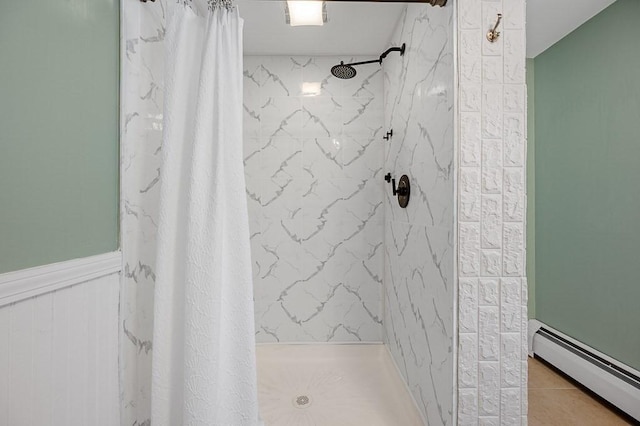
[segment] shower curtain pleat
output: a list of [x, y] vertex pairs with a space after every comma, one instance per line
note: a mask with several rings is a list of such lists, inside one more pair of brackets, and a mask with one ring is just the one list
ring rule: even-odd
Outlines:
[[166, 66], [163, 132], [163, 157], [155, 298], [152, 399], [152, 425], [157, 426], [195, 425], [220, 426], [259, 425], [258, 416], [252, 282], [248, 221], [242, 154], [242, 22], [237, 10], [215, 7], [210, 10], [194, 1], [173, 4], [169, 12], [166, 40]]

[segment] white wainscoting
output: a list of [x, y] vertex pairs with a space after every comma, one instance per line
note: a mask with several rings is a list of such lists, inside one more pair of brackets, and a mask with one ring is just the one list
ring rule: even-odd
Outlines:
[[[22, 289], [13, 296], [5, 291], [0, 301], [0, 331], [0, 426], [63, 425], [67, 426], [86, 425], [119, 425], [118, 356], [118, 310], [120, 270], [114, 259], [120, 258], [120, 253], [112, 253], [0, 275], [0, 292], [11, 286]], [[30, 297], [18, 296], [31, 287]], [[1, 303], [13, 297], [20, 301], [7, 304]], [[7, 279], [11, 277], [20, 280], [20, 285], [14, 285], [19, 281]], [[93, 273], [86, 265], [95, 265]], [[105, 269], [105, 261], [112, 266]]]

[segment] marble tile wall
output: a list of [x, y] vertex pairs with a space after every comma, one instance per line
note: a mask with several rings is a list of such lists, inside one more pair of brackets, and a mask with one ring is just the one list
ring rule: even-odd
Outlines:
[[[525, 210], [526, 96], [525, 73], [525, 0], [460, 0], [457, 4], [459, 79], [459, 146], [458, 225], [459, 265], [458, 419], [460, 425], [527, 425], [527, 289], [525, 273]], [[502, 13], [501, 36], [494, 44], [486, 39], [486, 31], [494, 25], [498, 13]]]
[[454, 140], [454, 46], [453, 5], [442, 8], [416, 4], [408, 5], [392, 38], [393, 45], [407, 44], [404, 57], [392, 53], [384, 62], [385, 108], [385, 130], [393, 128], [393, 136], [385, 148], [385, 173], [389, 172], [397, 179], [403, 174], [408, 174], [411, 184], [411, 198], [406, 209], [401, 209], [388, 184], [385, 188], [385, 313], [384, 318], [385, 340], [427, 424], [453, 425], [454, 317]]
[[120, 311], [120, 379], [121, 425], [134, 426], [150, 426], [150, 399], [153, 322], [153, 291], [155, 276], [155, 260], [161, 154], [163, 98], [164, 46], [166, 0], [145, 3], [134, 1], [122, 2], [121, 49], [121, 243], [123, 254], [123, 276], [121, 284]]
[[357, 76], [349, 81], [331, 77], [330, 68], [341, 60], [350, 61], [359, 58], [264, 56], [246, 56], [244, 60], [244, 140], [245, 168], [250, 221], [256, 309], [256, 337], [258, 342], [331, 342], [382, 341], [383, 207], [383, 146], [382, 69], [376, 64], [359, 67]]

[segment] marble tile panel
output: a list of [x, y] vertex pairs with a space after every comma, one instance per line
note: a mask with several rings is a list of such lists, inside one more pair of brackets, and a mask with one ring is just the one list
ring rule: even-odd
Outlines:
[[[345, 82], [330, 75], [330, 67], [345, 59], [334, 57], [257, 57], [245, 57], [245, 83], [254, 86], [245, 92], [244, 105], [257, 110], [260, 117], [245, 121], [245, 172], [251, 224], [260, 232], [253, 234], [254, 282], [256, 298], [257, 341], [381, 341], [383, 211], [382, 202], [382, 145], [379, 138], [382, 126], [382, 83], [380, 73], [361, 74], [349, 86], [353, 93], [345, 92]], [[352, 135], [345, 136], [345, 106], [353, 115], [349, 125]], [[256, 125], [260, 127], [258, 138], [254, 137]]]

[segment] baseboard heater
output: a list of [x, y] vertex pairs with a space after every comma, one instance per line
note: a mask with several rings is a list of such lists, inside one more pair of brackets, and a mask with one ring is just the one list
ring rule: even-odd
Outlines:
[[537, 356], [541, 358], [635, 419], [640, 423], [640, 373], [630, 367], [626, 366], [595, 350], [539, 322], [535, 321], [537, 325], [529, 328], [533, 334], [530, 350]]

